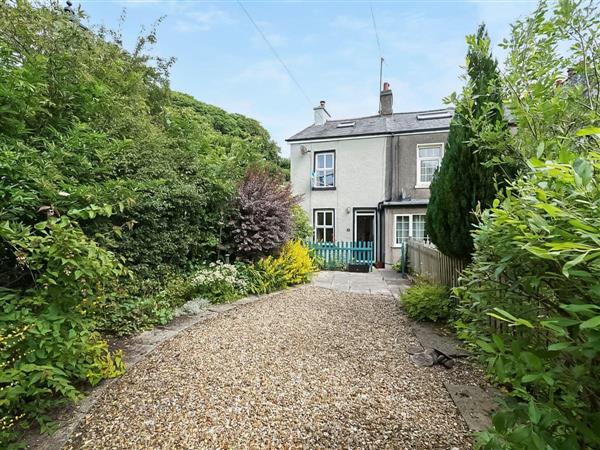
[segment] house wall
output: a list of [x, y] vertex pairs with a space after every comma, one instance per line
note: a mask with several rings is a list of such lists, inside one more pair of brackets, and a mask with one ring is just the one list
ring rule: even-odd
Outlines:
[[[376, 208], [381, 201], [392, 201], [428, 199], [430, 195], [430, 188], [417, 188], [417, 144], [444, 143], [444, 150], [447, 140], [448, 132], [429, 133], [333, 140], [325, 142], [292, 143], [290, 147], [291, 180], [294, 193], [302, 196], [301, 205], [309, 216], [312, 226], [314, 218], [313, 211], [317, 209], [335, 209], [335, 239], [341, 241], [350, 241], [354, 239], [354, 217], [353, 210], [357, 208]], [[383, 213], [383, 258], [387, 267], [400, 260], [400, 248], [395, 246], [394, 214], [425, 214], [426, 206], [387, 207]], [[314, 152], [336, 150], [336, 190], [320, 190], [312, 188], [311, 174], [314, 169]], [[310, 151], [302, 155], [301, 146], [305, 146]], [[378, 222], [382, 219], [378, 213], [375, 218]], [[379, 250], [377, 259], [382, 259]], [[382, 230], [378, 227], [378, 233]]]
[[429, 188], [417, 188], [417, 144], [440, 143], [447, 143], [448, 132], [436, 132], [436, 133], [397, 135], [389, 138], [386, 157], [387, 163], [385, 196], [387, 201], [395, 201], [408, 198], [417, 199], [427, 199], [431, 196]]
[[400, 260], [400, 247], [395, 245], [395, 215], [402, 214], [426, 214], [426, 207], [422, 207], [390, 207], [385, 209], [384, 215], [385, 227], [384, 234], [385, 238], [384, 251], [384, 260], [386, 267], [389, 267]]
[[[372, 137], [330, 141], [326, 142], [292, 143], [290, 147], [291, 181], [294, 193], [303, 197], [301, 205], [308, 214], [312, 225], [314, 220], [313, 213], [315, 209], [328, 208], [335, 209], [335, 240], [348, 241], [353, 240], [354, 225], [353, 220], [353, 208], [376, 208], [379, 202], [383, 200], [385, 192], [385, 179], [386, 137]], [[335, 190], [323, 190], [313, 189], [311, 183], [311, 174], [314, 169], [314, 151], [335, 150]], [[300, 149], [303, 144], [310, 152], [303, 155]]]

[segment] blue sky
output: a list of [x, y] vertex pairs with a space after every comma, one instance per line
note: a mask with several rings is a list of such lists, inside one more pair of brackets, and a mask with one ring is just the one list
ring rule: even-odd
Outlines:
[[481, 21], [487, 24], [498, 60], [503, 60], [503, 54], [497, 46], [501, 39], [508, 36], [511, 22], [535, 9], [536, 2], [524, 0], [500, 1], [451, 1], [433, 0], [411, 1], [242, 1], [245, 7], [299, 82], [310, 101], [290, 78], [236, 1], [145, 1], [91, 0], [80, 3], [90, 17], [88, 23], [116, 28], [124, 7], [127, 17], [122, 29], [126, 48], [131, 48], [142, 26], [149, 27], [158, 17], [166, 16], [158, 31], [158, 42], [153, 51], [156, 55], [176, 57], [176, 62], [171, 73], [172, 88], [191, 94], [198, 99], [259, 120], [281, 147], [284, 155], [290, 153], [284, 139], [309, 125], [313, 119], [312, 107], [324, 99], [333, 118], [346, 118], [376, 114], [378, 109], [379, 53], [371, 15], [373, 9], [385, 64], [383, 78], [390, 83], [394, 94], [394, 111], [406, 111], [442, 107], [442, 98], [461, 87], [460, 75], [466, 51], [465, 34], [473, 34]]

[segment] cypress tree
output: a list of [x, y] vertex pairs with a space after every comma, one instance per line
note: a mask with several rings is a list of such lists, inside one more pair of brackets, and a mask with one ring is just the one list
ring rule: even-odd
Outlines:
[[496, 178], [498, 167], [483, 164], [492, 156], [477, 144], [483, 129], [506, 130], [507, 126], [503, 118], [500, 90], [500, 79], [496, 61], [491, 55], [489, 38], [484, 23], [478, 27], [476, 35], [467, 36], [468, 50], [466, 61], [466, 85], [461, 95], [455, 98], [456, 109], [451, 124], [445, 153], [440, 167], [435, 175], [430, 187], [431, 195], [427, 212], [426, 229], [432, 241], [444, 254], [468, 261], [473, 250], [473, 241], [470, 233], [476, 220], [474, 210], [479, 207], [484, 208], [490, 207], [496, 193]]

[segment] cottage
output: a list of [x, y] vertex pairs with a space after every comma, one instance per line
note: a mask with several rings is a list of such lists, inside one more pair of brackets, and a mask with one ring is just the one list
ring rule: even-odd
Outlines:
[[429, 187], [433, 176], [441, 162], [453, 112], [452, 108], [412, 112], [393, 113], [393, 93], [386, 82], [380, 98], [380, 113], [372, 116], [339, 120], [332, 120], [323, 101], [314, 110], [315, 123], [286, 140], [290, 143], [291, 179], [294, 193], [302, 195], [302, 207], [309, 214], [317, 241], [370, 241], [374, 243], [376, 261], [390, 265], [399, 260], [401, 243], [408, 238], [425, 239], [425, 215], [430, 193]]

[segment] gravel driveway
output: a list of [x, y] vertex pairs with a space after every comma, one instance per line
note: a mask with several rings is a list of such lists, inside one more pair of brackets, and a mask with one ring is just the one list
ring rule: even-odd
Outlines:
[[462, 381], [469, 376], [467, 368], [461, 364], [449, 371], [440, 367], [420, 368], [414, 366], [405, 351], [408, 346], [417, 344], [393, 297], [339, 292], [311, 286], [283, 292], [249, 305], [245, 305], [190, 328], [169, 341], [132, 368], [106, 391], [89, 414], [85, 417], [66, 448], [113, 449], [364, 448], [432, 449], [470, 448], [469, 432], [442, 383], [446, 379]]

